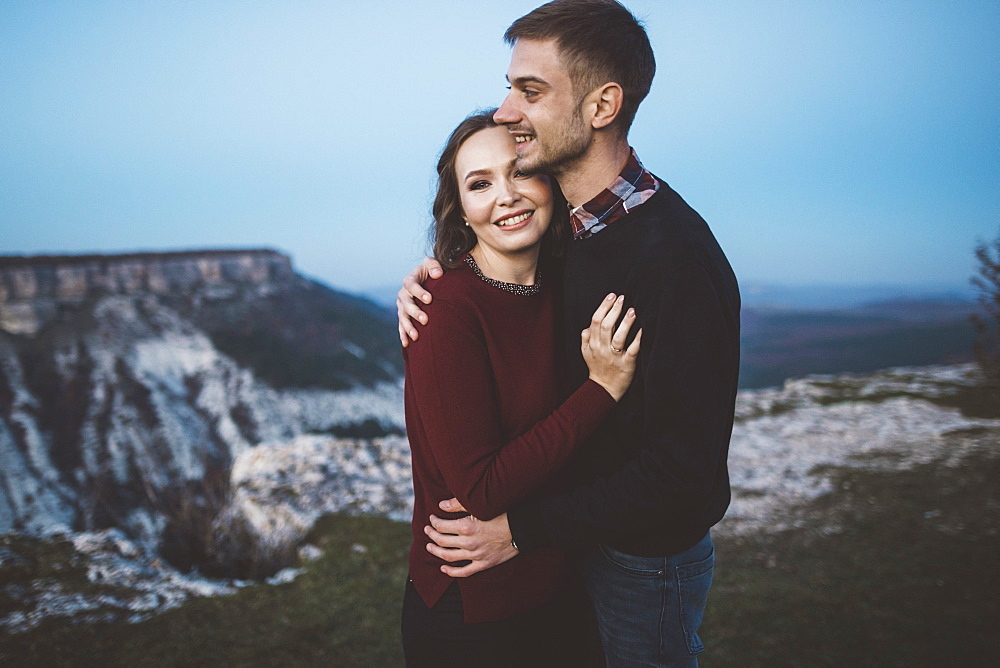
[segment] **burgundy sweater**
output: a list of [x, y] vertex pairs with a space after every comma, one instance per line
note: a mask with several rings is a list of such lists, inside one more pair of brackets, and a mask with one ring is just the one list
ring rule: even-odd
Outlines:
[[[478, 519], [493, 518], [547, 483], [615, 405], [613, 398], [595, 382], [587, 380], [561, 405], [559, 365], [561, 354], [553, 289], [545, 283], [537, 295], [516, 295], [484, 282], [464, 265], [427, 284], [435, 299], [424, 308], [430, 323], [421, 329], [419, 340], [404, 349], [406, 426], [411, 447], [414, 491], [413, 543], [409, 556], [410, 579], [426, 604], [433, 607], [453, 579], [439, 571], [443, 562], [425, 550], [429, 540], [423, 531], [430, 514], [452, 518], [462, 516], [443, 513], [436, 504], [454, 496]], [[566, 555], [557, 549], [539, 549], [467, 578], [458, 578], [466, 622], [497, 621], [541, 605], [559, 590]]]

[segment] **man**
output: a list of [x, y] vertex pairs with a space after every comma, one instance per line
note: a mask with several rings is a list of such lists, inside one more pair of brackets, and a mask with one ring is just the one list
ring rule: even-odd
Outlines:
[[[594, 305], [609, 293], [624, 294], [639, 316], [643, 334], [637, 378], [610, 418], [571, 464], [574, 484], [565, 494], [528, 499], [486, 523], [471, 516], [449, 521], [431, 516], [431, 552], [448, 562], [469, 560], [466, 565], [441, 567], [450, 576], [465, 577], [547, 544], [579, 552], [587, 590], [593, 601], [608, 665], [694, 665], [703, 645], [697, 633], [715, 563], [709, 529], [722, 518], [730, 500], [727, 457], [733, 419], [739, 360], [739, 292], [734, 274], [706, 224], [673, 190], [643, 167], [627, 141], [629, 127], [651, 84], [656, 63], [645, 31], [628, 10], [613, 0], [554, 0], [512, 23], [504, 36], [513, 49], [507, 76], [511, 91], [493, 118], [517, 139], [517, 167], [524, 172], [554, 175], [571, 206], [574, 237], [567, 249], [564, 270], [567, 388], [581, 383], [587, 372], [575, 342]], [[418, 282], [438, 269], [427, 262], [405, 281], [398, 301], [402, 344], [419, 337], [410, 319], [427, 322], [412, 298], [431, 301]], [[440, 504], [443, 510], [463, 510], [454, 498]]]

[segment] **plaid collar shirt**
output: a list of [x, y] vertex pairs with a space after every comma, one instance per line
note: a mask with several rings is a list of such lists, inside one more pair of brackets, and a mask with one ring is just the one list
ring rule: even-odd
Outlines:
[[645, 169], [632, 148], [630, 157], [618, 177], [610, 186], [586, 203], [570, 210], [570, 218], [575, 240], [592, 236], [648, 200], [660, 188], [660, 183], [649, 171]]

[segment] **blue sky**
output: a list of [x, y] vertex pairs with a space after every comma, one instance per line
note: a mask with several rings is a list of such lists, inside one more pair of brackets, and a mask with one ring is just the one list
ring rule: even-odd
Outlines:
[[[500, 37], [508, 24], [538, 3], [404, 2], [166, 2], [70, 2], [6, 0], [0, 4], [0, 253], [73, 253], [217, 247], [271, 247], [289, 252], [301, 272], [351, 291], [396, 283], [425, 252], [433, 163], [449, 130], [469, 111], [501, 102], [509, 50]], [[1000, 2], [799, 1], [741, 2], [635, 0], [626, 3], [647, 25], [659, 65], [652, 91], [640, 110], [630, 138], [644, 163], [682, 194], [709, 221], [743, 283], [963, 285], [973, 270], [972, 246], [1000, 234]]]

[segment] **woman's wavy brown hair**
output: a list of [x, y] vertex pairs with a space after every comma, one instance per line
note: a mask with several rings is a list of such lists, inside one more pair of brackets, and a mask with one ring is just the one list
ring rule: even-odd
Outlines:
[[[476, 245], [477, 238], [471, 228], [465, 225], [455, 164], [458, 152], [464, 142], [477, 132], [499, 126], [492, 120], [496, 108], [475, 112], [462, 121], [450, 135], [437, 163], [437, 189], [432, 208], [433, 222], [430, 233], [434, 258], [446, 269], [453, 269], [459, 265], [459, 260]], [[542, 255], [559, 256], [569, 235], [568, 211], [565, 199], [554, 180], [550, 179], [550, 184], [553, 194], [552, 220], [542, 242]]]

